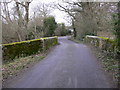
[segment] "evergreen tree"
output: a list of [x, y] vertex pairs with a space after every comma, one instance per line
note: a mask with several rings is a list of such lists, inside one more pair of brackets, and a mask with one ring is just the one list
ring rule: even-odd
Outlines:
[[54, 34], [54, 32], [56, 28], [57, 24], [54, 17], [52, 16], [48, 17], [47, 16], [44, 20], [44, 35], [45, 37], [49, 36], [53, 36]]

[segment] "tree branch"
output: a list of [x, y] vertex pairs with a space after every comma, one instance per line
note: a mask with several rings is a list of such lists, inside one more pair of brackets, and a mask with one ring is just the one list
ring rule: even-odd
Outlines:
[[[58, 8], [59, 10], [67, 12], [71, 16], [75, 19], [77, 18], [74, 16], [74, 14], [72, 14], [72, 12], [71, 13], [69, 9], [67, 9], [59, 4], [58, 4], [60, 8]], [[59, 9], [62, 8], [62, 9]], [[63, 10], [62, 10], [63, 9]]]

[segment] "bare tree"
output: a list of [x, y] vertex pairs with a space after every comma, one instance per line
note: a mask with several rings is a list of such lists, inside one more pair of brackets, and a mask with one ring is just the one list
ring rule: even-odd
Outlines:
[[97, 3], [93, 2], [85, 2], [73, 1], [69, 2], [64, 0], [63, 1], [64, 4], [58, 4], [58, 9], [67, 13], [72, 17], [73, 27], [75, 27], [76, 33], [77, 33], [77, 37], [81, 38], [83, 37], [87, 34], [95, 35], [99, 35], [99, 32], [108, 32], [112, 33], [112, 31], [111, 31], [113, 26], [112, 26], [110, 22], [112, 22], [112, 14], [114, 13], [115, 9], [115, 3], [105, 3], [95, 2]]
[[[32, 1], [32, 0], [28, 2], [21, 2], [17, 0], [12, 0], [8, 2], [5, 0], [3, 0], [5, 1], [1, 3], [2, 5], [2, 15], [1, 13], [3, 24], [2, 22], [3, 28], [3, 41], [6, 41], [3, 43], [9, 43], [15, 41], [20, 41], [25, 40], [26, 37], [24, 36], [26, 36], [28, 31], [27, 28], [29, 20], [29, 6]], [[12, 7], [10, 6], [13, 5]]]
[[[77, 14], [75, 13], [79, 11], [77, 8], [69, 7], [58, 4], [57, 8], [61, 11], [63, 11], [67, 13], [69, 13], [67, 14], [71, 17], [73, 30], [74, 32], [74, 38], [76, 38], [77, 34], [76, 35], [77, 32], [75, 26], [75, 21], [77, 20], [75, 16]], [[73, 5], [75, 4], [73, 3], [65, 2], [68, 4]]]
[[36, 11], [38, 15], [42, 17], [46, 17], [49, 16], [50, 13], [52, 9], [50, 4], [41, 3], [41, 4], [36, 6], [34, 9], [35, 13]]
[[43, 23], [45, 22], [43, 22], [46, 17], [50, 16], [50, 13], [52, 9], [50, 4], [40, 3], [40, 4], [35, 6], [34, 8], [33, 6], [33, 17], [29, 24], [30, 33], [34, 34], [35, 38], [39, 38], [44, 36], [43, 30], [44, 28], [43, 27]]
[[18, 2], [18, 0], [13, 0], [16, 2], [16, 6], [18, 13], [18, 17], [19, 15], [21, 19], [21, 16], [19, 10], [19, 5], [22, 5], [25, 9], [25, 17], [24, 15], [25, 22], [25, 26], [27, 30], [27, 26], [29, 21], [29, 6], [32, 1], [23, 2], [19, 3], [21, 2]]

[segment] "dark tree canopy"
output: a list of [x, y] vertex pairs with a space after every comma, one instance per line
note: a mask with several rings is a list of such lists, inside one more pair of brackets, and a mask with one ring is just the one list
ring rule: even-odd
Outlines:
[[45, 18], [44, 21], [44, 36], [53, 36], [54, 34], [54, 32], [56, 28], [57, 24], [54, 17], [52, 16]]

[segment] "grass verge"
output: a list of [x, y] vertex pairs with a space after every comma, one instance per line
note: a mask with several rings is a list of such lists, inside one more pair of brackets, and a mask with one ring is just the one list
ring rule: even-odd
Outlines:
[[93, 53], [97, 58], [101, 64], [104, 70], [109, 73], [110, 76], [111, 74], [112, 78], [112, 79], [115, 83], [116, 87], [118, 87], [119, 83], [120, 83], [118, 78], [120, 77], [119, 72], [119, 65], [118, 64], [119, 60], [112, 56], [109, 56], [109, 53], [105, 51], [102, 51], [99, 49], [90, 45], [89, 45], [91, 48]]
[[99, 61], [104, 70], [109, 73], [110, 76], [111, 74], [112, 78], [112, 79], [115, 83], [116, 87], [120, 87], [117, 85], [120, 85], [119, 76], [120, 78], [119, 72], [119, 68], [120, 68], [118, 64], [119, 62], [120, 61], [112, 56], [109, 56], [109, 53], [101, 50], [98, 48], [96, 48], [96, 47], [86, 43], [84, 41], [80, 41], [73, 38], [70, 38], [68, 39], [77, 43], [83, 43], [88, 45], [86, 46], [89, 46], [91, 48], [92, 52], [96, 57]]
[[23, 57], [16, 59], [13, 61], [6, 63], [2, 65], [2, 71], [3, 81], [8, 78], [16, 75], [22, 70], [29, 67], [29, 65], [37, 62], [43, 59], [45, 56], [44, 54], [35, 54], [37, 55], [26, 56], [28, 57]]
[[29, 69], [29, 68], [33, 66], [40, 61], [44, 59], [42, 58], [45, 58], [47, 55], [55, 46], [52, 47], [47, 50], [43, 52], [45, 53], [40, 53], [33, 55], [25, 57], [21, 57], [13, 60], [13, 61], [6, 63], [3, 64], [1, 69], [2, 71], [2, 77], [3, 75], [2, 84], [3, 82], [2, 86], [4, 87], [6, 85], [7, 81], [11, 80], [17, 76], [21, 75], [23, 73]]

